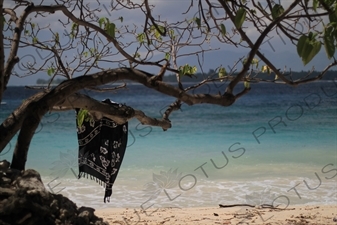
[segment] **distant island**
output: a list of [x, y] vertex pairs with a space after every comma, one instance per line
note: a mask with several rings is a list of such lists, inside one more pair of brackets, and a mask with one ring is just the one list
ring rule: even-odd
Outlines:
[[[184, 75], [181, 79], [182, 82], [199, 82], [209, 77], [214, 79], [219, 77], [215, 70], [210, 69], [208, 73], [197, 73], [191, 77], [185, 76]], [[337, 71], [330, 70], [326, 72], [327, 73], [323, 76], [322, 80], [332, 80], [337, 78]], [[292, 72], [292, 79], [295, 80], [307, 76], [309, 72], [307, 71], [302, 71], [300, 72]], [[269, 74], [265, 73], [259, 73], [258, 78], [265, 80], [272, 80], [272, 78], [276, 75], [273, 73]], [[177, 77], [173, 74], [168, 74], [170, 75], [165, 75], [163, 80], [166, 82], [175, 82]], [[50, 84], [50, 79], [44, 80], [46, 79], [37, 79], [36, 84], [41, 85], [45, 85]], [[58, 79], [52, 80], [51, 84], [53, 85], [57, 85], [66, 79]], [[314, 71], [306, 78], [309, 78], [317, 76], [320, 72], [316, 71]], [[289, 75], [286, 75], [287, 78], [289, 78]]]
[[[207, 78], [215, 79], [218, 78], [218, 73], [211, 69], [208, 73], [197, 73], [191, 77], [185, 76], [184, 75], [181, 79], [182, 82], [199, 82]], [[308, 71], [294, 72], [293, 70], [291, 79], [289, 75], [284, 75], [289, 79], [296, 80], [303, 77], [310, 78], [314, 77], [320, 74], [321, 73], [317, 71], [313, 71], [308, 77]], [[337, 71], [330, 70], [325, 73], [325, 74], [322, 79], [323, 80], [332, 80], [337, 78]], [[271, 74], [265, 73], [259, 73], [257, 77], [263, 80], [271, 80], [275, 77], [275, 73], [272, 72]], [[175, 82], [176, 80], [176, 76], [174, 75], [165, 75], [163, 79], [166, 82]], [[232, 74], [236, 76], [237, 73]], [[255, 74], [252, 75], [255, 76]]]
[[56, 85], [57, 85], [64, 81], [66, 79], [62, 79], [58, 78], [59, 79], [52, 80], [52, 83], [51, 80], [49, 78], [48, 80], [42, 79], [37, 79], [36, 84], [41, 85], [46, 85], [50, 84], [50, 81], [51, 83], [51, 84]]

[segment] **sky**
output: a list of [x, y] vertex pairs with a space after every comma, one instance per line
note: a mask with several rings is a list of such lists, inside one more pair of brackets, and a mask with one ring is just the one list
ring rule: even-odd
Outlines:
[[[296, 47], [286, 40], [285, 36], [273, 34], [275, 36], [269, 36], [263, 43], [260, 48], [261, 52], [271, 60], [280, 69], [290, 69], [293, 71], [309, 71], [314, 67], [318, 71], [323, 69], [329, 62], [325, 54], [323, 45], [320, 52], [308, 65], [304, 66], [297, 54]], [[238, 48], [220, 43], [213, 39], [209, 45], [205, 44], [203, 48], [208, 47], [215, 49], [219, 48], [219, 50], [207, 52], [199, 63], [201, 63], [205, 73], [210, 69], [214, 69], [221, 66], [228, 68], [232, 67], [239, 59], [247, 55], [250, 49], [245, 48]], [[19, 76], [12, 76], [9, 82], [9, 86], [16, 85], [34, 85], [39, 78], [46, 79], [50, 78], [45, 72], [29, 76], [24, 75], [28, 70], [23, 66], [29, 63], [40, 63], [52, 55], [41, 50], [32, 48], [21, 48], [19, 51], [20, 62], [15, 67], [14, 72]], [[191, 1], [187, 0], [179, 1], [172, 1], [156, 0], [149, 3], [157, 5], [153, 11], [153, 15], [160, 15], [160, 18], [169, 21], [176, 21], [177, 19], [192, 18], [199, 15], [196, 9], [192, 10], [188, 13], [184, 15]], [[112, 13], [107, 10], [111, 5], [115, 4], [114, 0], [109, 1], [101, 1], [101, 11], [96, 13], [98, 17], [118, 18], [123, 15], [123, 25], [129, 24], [131, 30], [131, 27], [138, 27], [138, 31], [144, 22], [144, 16], [142, 13], [133, 11], [125, 16], [125, 12], [119, 11]], [[55, 13], [55, 14], [44, 18], [33, 21], [41, 26], [49, 26], [53, 32], [59, 31], [60, 35], [61, 43], [67, 43], [69, 38], [65, 35], [68, 31], [62, 27], [58, 19], [62, 18], [62, 14]], [[183, 66], [186, 62], [191, 65], [198, 65], [198, 61], [196, 56], [191, 55], [180, 59], [179, 63]], [[257, 37], [257, 33], [244, 24], [244, 29], [247, 35], [253, 39]], [[211, 12], [218, 17], [224, 16], [224, 12], [219, 9]], [[38, 38], [48, 40], [50, 33], [46, 33], [41, 32]], [[5, 7], [10, 7], [12, 3], [5, 1]], [[232, 25], [226, 24], [228, 33]], [[156, 70], [150, 69], [148, 72], [156, 73]], [[47, 0], [44, 4], [50, 4], [51, 0]], [[128, 39], [120, 39], [121, 41], [128, 42]], [[17, 14], [21, 14], [19, 9]], [[118, 20], [114, 20], [117, 25]], [[287, 3], [291, 1], [283, 1]], [[176, 7], [178, 3], [180, 7]], [[74, 51], [72, 54], [76, 54]]]

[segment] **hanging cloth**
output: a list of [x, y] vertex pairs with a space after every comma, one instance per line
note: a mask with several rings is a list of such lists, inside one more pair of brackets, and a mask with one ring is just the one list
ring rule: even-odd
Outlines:
[[[105, 186], [104, 202], [109, 201], [112, 194], [112, 187], [115, 181], [121, 165], [127, 145], [128, 123], [120, 125], [108, 118], [104, 117], [101, 119], [96, 121], [88, 114], [80, 123], [78, 118], [81, 111], [81, 109], [76, 109], [76, 120], [79, 149], [79, 178], [80, 178], [86, 175], [92, 177], [103, 186]], [[107, 99], [102, 102], [114, 105], [118, 108], [122, 106]]]

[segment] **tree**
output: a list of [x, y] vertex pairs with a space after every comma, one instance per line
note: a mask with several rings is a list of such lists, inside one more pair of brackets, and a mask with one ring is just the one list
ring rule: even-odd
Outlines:
[[[0, 101], [11, 77], [17, 75], [14, 71], [25, 51], [37, 50], [49, 56], [38, 62], [23, 64], [28, 72], [21, 75], [47, 74], [50, 78], [50, 84], [57, 78], [67, 79], [55, 87], [49, 85], [23, 102], [0, 126], [0, 153], [18, 131], [19, 131], [11, 168], [24, 169], [30, 143], [35, 130], [44, 114], [52, 110], [71, 110], [75, 108], [85, 108], [97, 118], [108, 117], [120, 124], [135, 117], [143, 124], [161, 127], [165, 130], [171, 128], [170, 114], [179, 108], [182, 103], [190, 105], [206, 103], [224, 106], [230, 106], [238, 99], [249, 92], [251, 82], [278, 82], [294, 86], [321, 79], [327, 71], [337, 64], [334, 56], [337, 36], [337, 0], [293, 0], [278, 3], [268, 0], [262, 3], [255, 0], [248, 1], [244, 0], [236, 1], [226, 0], [212, 1], [192, 0], [179, 5], [179, 10], [185, 6], [181, 13], [173, 13], [172, 17], [162, 18], [157, 11], [165, 1], [158, 2], [113, 0], [108, 2], [68, 0], [50, 2], [46, 0], [37, 4], [24, 0], [5, 2], [0, 0], [0, 9], [2, 13], [0, 44]], [[125, 87], [124, 85], [105, 88], [100, 85], [130, 80], [167, 95], [177, 98], [167, 109], [162, 118], [151, 118], [141, 111], [127, 106], [117, 109], [78, 92], [89, 88], [99, 91], [107, 91]], [[291, 71], [280, 69], [260, 51], [260, 47], [268, 36], [281, 35], [295, 48], [304, 65], [310, 62], [320, 50], [323, 45], [328, 59], [325, 69], [315, 76], [310, 76], [310, 72], [301, 78], [293, 78]], [[247, 56], [239, 59], [228, 72], [221, 64], [218, 68], [208, 68], [213, 74], [203, 72], [202, 61], [205, 53], [229, 46], [235, 46], [248, 52]], [[220, 93], [193, 94], [191, 91], [209, 83], [228, 81]], [[189, 87], [180, 80], [184, 76], [193, 76], [199, 68], [204, 75], [204, 80]], [[164, 73], [175, 74], [176, 84], [170, 84], [163, 81]], [[181, 64], [184, 58], [195, 59], [195, 65]], [[244, 82], [244, 87], [237, 91], [239, 82]], [[260, 78], [266, 73], [271, 74], [268, 79]]]

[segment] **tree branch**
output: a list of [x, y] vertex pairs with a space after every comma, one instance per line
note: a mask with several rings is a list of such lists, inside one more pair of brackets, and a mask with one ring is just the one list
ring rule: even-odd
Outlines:
[[28, 113], [28, 107], [32, 102], [37, 101], [43, 97], [46, 93], [47, 92], [41, 92], [34, 95], [27, 99], [15, 110], [9, 115], [7, 119], [4, 120], [0, 126], [0, 152], [2, 151], [14, 136], [20, 129], [25, 118]]
[[[43, 92], [33, 96], [30, 98], [8, 118], [5, 121], [0, 127], [1, 134], [0, 136], [0, 151], [6, 147], [1, 145], [5, 143], [7, 144], [25, 122], [27, 116], [32, 117], [32, 121], [37, 121], [39, 122], [43, 115], [49, 111], [54, 109], [54, 106], [64, 105], [73, 108], [87, 108], [92, 111], [103, 112], [107, 115], [116, 115], [110, 108], [105, 108], [103, 104], [95, 105], [95, 104], [86, 106], [82, 105], [77, 105], [77, 98], [67, 98], [78, 91], [88, 87], [104, 85], [104, 84], [120, 80], [130, 80], [135, 81], [149, 88], [151, 88], [169, 96], [172, 96], [184, 102], [189, 105], [205, 103], [214, 104], [224, 106], [231, 106], [235, 101], [235, 96], [228, 94], [223, 95], [197, 94], [195, 95], [189, 94], [182, 90], [160, 81], [152, 82], [150, 78], [154, 75], [139, 70], [124, 68], [119, 68], [74, 78], [63, 82], [49, 92]], [[123, 116], [130, 119], [132, 115], [138, 119], [142, 123], [157, 126], [161, 126], [164, 130], [170, 128], [171, 126], [170, 122], [165, 119], [155, 119], [148, 117], [142, 112], [138, 110], [134, 110], [134, 115], [131, 110]], [[26, 127], [27, 137], [33, 134], [36, 128], [35, 124], [31, 124], [31, 130]], [[29, 144], [28, 140], [22, 140], [22, 143]], [[10, 124], [12, 119], [15, 124]], [[62, 111], [62, 106], [58, 108]], [[112, 118], [118, 120], [116, 116]]]
[[10, 77], [12, 71], [15, 65], [15, 64], [19, 62], [19, 59], [17, 55], [20, 40], [25, 20], [32, 11], [31, 11], [34, 6], [33, 4], [30, 4], [23, 12], [20, 17], [20, 18], [16, 20], [16, 26], [14, 30], [14, 33], [10, 52], [9, 56], [7, 60], [6, 65], [4, 68], [4, 75], [3, 73], [4, 79], [4, 86], [6, 87]]
[[166, 29], [164, 26], [164, 31], [161, 30], [158, 26], [153, 17], [151, 13], [151, 10], [149, 5], [148, 0], [144, 0], [144, 2], [146, 9], [146, 18], [147, 16], [144, 28], [144, 32], [146, 32], [147, 22], [148, 18], [149, 18], [156, 29], [160, 34], [160, 35], [165, 36], [166, 36]]
[[157, 119], [149, 117], [143, 112], [139, 110], [136, 110], [128, 106], [123, 105], [122, 107], [115, 107], [111, 105], [98, 101], [86, 95], [76, 93], [69, 96], [62, 102], [54, 106], [52, 110], [67, 110], [79, 108], [83, 109], [87, 109], [90, 113], [95, 115], [95, 118], [99, 119], [103, 117], [106, 117], [114, 121], [119, 124], [123, 124], [133, 118], [136, 118], [143, 124], [154, 126], [160, 126], [165, 130], [172, 127], [169, 121], [161, 119]]
[[171, 103], [169, 107], [166, 110], [163, 115], [163, 119], [168, 120], [169, 122], [169, 117], [172, 112], [180, 109], [181, 105], [181, 101], [179, 100], [174, 101], [176, 102]]
[[[75, 16], [63, 5], [55, 5], [53, 6], [34, 6], [31, 10], [30, 12], [44, 12], [55, 13], [56, 11], [60, 11], [71, 20], [75, 23], [82, 26], [93, 29], [103, 35], [108, 41], [112, 43], [119, 52], [128, 60], [134, 63], [144, 65], [152, 65], [162, 67], [161, 63], [155, 62], [140, 61], [130, 55], [121, 47], [116, 39], [112, 37], [104, 30], [98, 26], [95, 25], [86, 21], [79, 19]], [[179, 72], [176, 70], [171, 68], [167, 68], [167, 70], [174, 72]]]
[[[289, 12], [297, 5], [300, 0], [295, 0], [282, 15], [281, 15], [275, 20], [268, 25], [268, 26], [259, 37], [259, 38], [254, 44], [246, 34], [241, 28], [239, 29], [238, 30], [242, 38], [247, 42], [251, 49], [251, 50], [245, 64], [244, 64], [242, 69], [239, 73], [234, 80], [231, 81], [227, 88], [226, 92], [232, 93], [233, 90], [236, 85], [243, 77], [248, 70], [252, 60], [253, 60], [255, 54], [257, 54], [259, 58], [267, 64], [270, 68], [272, 70], [278, 75], [280, 79], [288, 84], [295, 85], [294, 83], [285, 78], [271, 62], [258, 50], [262, 42], [265, 37], [275, 25], [279, 23], [287, 14]], [[219, 1], [224, 8], [226, 12], [229, 16], [232, 21], [234, 21], [234, 16], [231, 11], [223, 0], [219, 0]]]
[[[3, 31], [4, 24], [1, 18], [0, 22], [0, 28], [1, 32], [0, 37], [0, 104], [2, 100], [2, 96], [4, 91], [6, 87], [4, 71], [4, 63], [5, 59], [4, 48], [4, 43], [3, 38], [4, 38], [3, 34], [2, 30]], [[0, 0], [0, 15], [2, 19], [3, 16], [3, 0]]]

